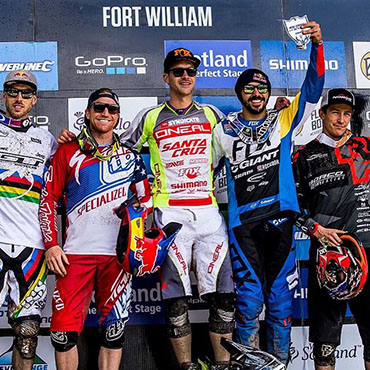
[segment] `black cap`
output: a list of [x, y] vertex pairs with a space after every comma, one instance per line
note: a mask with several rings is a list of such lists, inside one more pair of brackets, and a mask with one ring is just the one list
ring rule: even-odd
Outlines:
[[257, 69], [252, 69], [252, 68], [244, 71], [239, 77], [236, 83], [235, 88], [235, 92], [237, 95], [239, 100], [242, 102], [241, 92], [244, 87], [245, 86], [249, 83], [252, 82], [256, 82], [267, 85], [269, 94], [271, 94], [271, 84], [267, 75], [262, 71]]
[[327, 91], [324, 95], [322, 99], [321, 106], [321, 108], [331, 105], [336, 104], [346, 104], [353, 108], [354, 108], [355, 104], [355, 98], [353, 94], [349, 91], [343, 88], [334, 88], [336, 89], [331, 89]]
[[[116, 104], [119, 105], [119, 98], [117, 94], [112, 90], [109, 88], [101, 88], [91, 93], [89, 97], [87, 108], [91, 107], [92, 104], [97, 100], [102, 97], [105, 97], [110, 98], [115, 101]], [[90, 122], [87, 118], [85, 113], [84, 119], [85, 125], [89, 127]]]
[[168, 53], [164, 61], [164, 72], [167, 73], [170, 71], [171, 66], [175, 63], [179, 61], [188, 61], [192, 63], [196, 69], [200, 64], [201, 63], [199, 59], [195, 57], [191, 51], [187, 49], [183, 48], [176, 48]]

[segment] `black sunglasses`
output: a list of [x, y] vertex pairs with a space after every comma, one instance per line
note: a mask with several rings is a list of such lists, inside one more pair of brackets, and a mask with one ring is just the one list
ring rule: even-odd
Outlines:
[[97, 113], [103, 113], [106, 108], [108, 109], [109, 114], [116, 114], [120, 113], [120, 106], [116, 104], [98, 103], [94, 103], [92, 104], [93, 110]]
[[9, 97], [16, 98], [20, 92], [22, 97], [22, 98], [27, 99], [33, 98], [31, 97], [36, 94], [36, 91], [32, 89], [19, 89], [11, 87], [6, 87], [5, 90], [6, 93]]
[[171, 71], [175, 77], [182, 77], [185, 71], [189, 77], [193, 77], [196, 76], [197, 72], [197, 69], [195, 68], [187, 68], [178, 67], [170, 69], [170, 73]]
[[249, 84], [247, 85], [245, 85], [243, 89], [244, 93], [248, 94], [252, 94], [253, 93], [255, 89], [257, 89], [259, 93], [264, 94], [268, 92], [268, 86], [263, 84], [257, 85], [257, 86]]

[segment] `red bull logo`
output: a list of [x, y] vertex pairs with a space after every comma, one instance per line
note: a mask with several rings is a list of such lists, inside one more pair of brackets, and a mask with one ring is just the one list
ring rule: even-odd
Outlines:
[[141, 265], [139, 266], [137, 276], [142, 276], [146, 274], [151, 274], [159, 270], [160, 267], [156, 265], [157, 258], [158, 254], [158, 250], [159, 246], [149, 243], [145, 243], [145, 239], [135, 236], [136, 249], [134, 253], [134, 257], [136, 260], [141, 262]]
[[15, 73], [14, 76], [17, 77], [24, 77], [26, 78], [30, 76], [25, 72], [23, 71], [19, 71]]
[[253, 79], [254, 81], [258, 81], [263, 83], [267, 83], [266, 77], [263, 74], [259, 73], [254, 73]]

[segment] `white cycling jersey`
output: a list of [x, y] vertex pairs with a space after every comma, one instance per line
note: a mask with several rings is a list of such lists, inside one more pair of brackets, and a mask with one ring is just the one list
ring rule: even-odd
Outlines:
[[43, 177], [49, 160], [56, 150], [57, 146], [55, 138], [48, 131], [30, 126], [27, 131], [21, 131], [0, 122], [0, 242], [5, 243], [21, 245], [39, 249], [44, 249], [38, 216], [41, 191], [44, 183]]

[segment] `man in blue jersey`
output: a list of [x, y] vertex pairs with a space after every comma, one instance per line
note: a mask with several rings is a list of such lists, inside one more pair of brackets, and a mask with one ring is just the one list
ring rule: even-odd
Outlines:
[[295, 214], [299, 211], [290, 157], [292, 145], [294, 129], [305, 121], [313, 110], [320, 97], [324, 82], [324, 63], [322, 37], [320, 27], [315, 21], [302, 25], [303, 34], [309, 34], [312, 41], [310, 61], [305, 80], [299, 93], [288, 107], [279, 111], [265, 109], [271, 93], [271, 86], [268, 76], [258, 69], [248, 69], [241, 74], [236, 83], [235, 91], [242, 105], [242, 111], [229, 114], [226, 120], [215, 127], [214, 134], [214, 165], [218, 166], [220, 158], [224, 157], [227, 171], [228, 187], [229, 236], [235, 283], [237, 292], [236, 338], [240, 343], [259, 347], [259, 317], [265, 303], [266, 307], [266, 331], [267, 351], [284, 362], [288, 361], [292, 311], [293, 290], [297, 283], [297, 274], [295, 266], [295, 249], [293, 245], [293, 221]]

